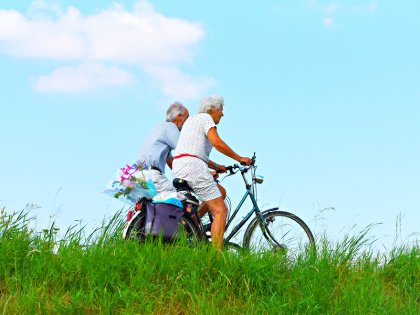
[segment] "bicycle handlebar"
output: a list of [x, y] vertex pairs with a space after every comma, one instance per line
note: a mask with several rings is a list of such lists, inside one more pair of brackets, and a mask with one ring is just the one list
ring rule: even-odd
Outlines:
[[242, 165], [235, 164], [226, 167], [227, 171], [232, 175], [236, 173], [238, 171], [234, 171], [237, 170], [243, 173], [246, 173], [250, 168], [255, 166], [255, 160], [253, 157], [253, 160], [251, 164], [250, 165], [240, 164]]
[[[234, 164], [226, 167], [226, 170], [230, 173], [228, 176], [235, 174], [238, 171], [234, 171], [236, 170], [240, 171], [242, 173], [246, 173], [250, 168], [255, 166], [256, 158], [256, 154], [254, 153], [253, 157], [250, 159], [252, 159], [252, 163], [249, 165], [244, 164], [246, 163], [239, 163], [242, 165]], [[218, 173], [224, 173], [223, 171], [217, 170], [215, 171]]]

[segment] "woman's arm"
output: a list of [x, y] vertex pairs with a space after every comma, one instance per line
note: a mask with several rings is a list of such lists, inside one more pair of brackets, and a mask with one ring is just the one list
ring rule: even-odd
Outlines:
[[240, 156], [229, 147], [220, 137], [217, 132], [217, 127], [213, 127], [209, 129], [207, 136], [209, 140], [213, 146], [215, 148], [220, 152], [225, 155], [241, 163], [245, 163], [246, 165], [250, 165], [253, 161], [249, 158]]
[[223, 173], [227, 171], [226, 167], [224, 165], [218, 164], [215, 162], [211, 160], [209, 160], [208, 163], [208, 167], [212, 169], [220, 172]]

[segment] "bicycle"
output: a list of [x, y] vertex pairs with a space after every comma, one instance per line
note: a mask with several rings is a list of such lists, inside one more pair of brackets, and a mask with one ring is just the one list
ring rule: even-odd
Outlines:
[[[235, 225], [231, 231], [224, 239], [224, 246], [239, 249], [241, 246], [232, 241], [232, 240], [253, 215], [255, 215], [247, 227], [242, 240], [242, 248], [251, 252], [274, 251], [282, 251], [292, 255], [297, 255], [303, 251], [309, 249], [315, 250], [315, 241], [312, 232], [304, 221], [297, 216], [289, 212], [284, 211], [280, 211], [278, 207], [273, 208], [263, 211], [259, 208], [256, 197], [258, 184], [262, 184], [264, 180], [262, 176], [256, 175], [256, 156], [254, 152], [251, 165], [245, 166], [236, 164], [227, 167], [228, 174], [224, 178], [240, 173], [244, 181], [246, 190], [241, 200], [231, 215], [227, 217], [225, 232], [229, 228], [241, 208], [249, 197], [252, 203], [252, 209], [244, 216], [240, 222]], [[199, 203], [192, 190], [185, 180], [174, 178], [174, 187], [188, 198], [184, 202], [184, 214], [182, 220], [182, 230], [190, 241], [195, 242], [210, 241], [211, 237], [207, 233], [211, 224], [212, 217], [209, 213], [210, 224], [204, 225], [198, 214]], [[144, 229], [145, 213], [138, 210], [134, 219], [129, 220], [124, 231], [124, 238], [133, 238], [141, 240], [145, 238]], [[246, 174], [251, 173], [251, 184]]]

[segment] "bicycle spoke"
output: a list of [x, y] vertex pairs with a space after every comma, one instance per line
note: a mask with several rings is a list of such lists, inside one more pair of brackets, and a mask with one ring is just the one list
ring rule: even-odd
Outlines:
[[254, 252], [277, 251], [282, 252], [289, 256], [295, 258], [313, 245], [314, 240], [312, 234], [307, 226], [302, 220], [290, 213], [279, 211], [275, 211], [264, 214], [266, 225], [263, 226], [259, 219], [252, 222], [247, 230], [244, 240], [244, 247]]

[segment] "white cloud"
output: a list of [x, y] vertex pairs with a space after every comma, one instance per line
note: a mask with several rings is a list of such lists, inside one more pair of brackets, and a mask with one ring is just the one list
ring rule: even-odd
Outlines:
[[16, 11], [8, 11], [0, 10], [0, 40], [6, 44], [6, 51], [15, 56], [54, 59], [83, 59], [116, 61], [141, 64], [145, 62], [159, 63], [189, 61], [192, 53], [191, 48], [203, 38], [204, 32], [200, 25], [179, 19], [166, 17], [155, 11], [151, 5], [140, 0], [131, 12], [115, 4], [112, 8], [84, 17], [79, 10], [73, 7], [68, 7], [64, 13], [54, 10], [55, 18], [49, 16], [50, 12], [48, 6], [44, 15], [44, 7], [35, 6], [40, 10], [37, 15], [25, 16]]
[[335, 13], [341, 9], [341, 5], [340, 5], [337, 3], [331, 3], [329, 4], [324, 6], [322, 9], [326, 14], [330, 15]]
[[362, 4], [358, 6], [354, 7], [354, 11], [358, 13], [375, 13], [378, 9], [378, 1], [374, 1], [367, 4]]
[[323, 19], [322, 22], [325, 27], [332, 27], [334, 24], [334, 19], [330, 17], [327, 17]]
[[376, 12], [376, 11], [378, 8], [378, 2], [376, 1], [371, 3], [370, 3], [368, 7], [370, 12]]
[[323, 12], [329, 14], [335, 13], [335, 12], [339, 10], [342, 6], [336, 2], [329, 2], [328, 4], [322, 3], [321, 2], [323, 1], [311, 0], [307, 0], [305, 5], [311, 9], [312, 9]]
[[371, 14], [376, 12], [378, 7], [378, 1], [373, 1], [369, 3], [365, 3], [357, 5], [348, 5], [347, 3], [329, 2], [327, 3], [322, 1], [312, 0], [308, 0], [306, 3], [307, 7], [312, 10], [317, 11], [321, 14], [328, 16], [322, 19], [322, 24], [327, 27], [332, 27], [335, 23], [335, 19], [337, 19], [340, 14], [344, 14], [348, 13], [352, 14], [356, 13], [357, 14], [369, 13]]
[[56, 15], [60, 15], [62, 14], [62, 10], [60, 4], [57, 2], [49, 1], [47, 2], [43, 0], [36, 0], [31, 3], [28, 11], [28, 15], [32, 17], [36, 17], [37, 16], [42, 12], [41, 16], [42, 15], [45, 16], [46, 12], [50, 12], [52, 14]]
[[175, 99], [180, 99], [184, 98], [189, 99], [196, 99], [202, 96], [203, 92], [207, 89], [215, 84], [215, 80], [210, 78], [193, 78], [187, 74], [183, 73], [177, 68], [163, 67], [149, 67], [147, 71], [159, 82], [161, 83], [161, 88], [163, 93]]
[[[177, 18], [167, 17], [156, 11], [148, 1], [138, 1], [132, 10], [128, 10], [119, 4], [115, 4], [109, 8], [90, 15], [83, 15], [76, 7], [68, 7], [63, 10], [54, 2], [48, 4], [44, 1], [38, 0], [33, 2], [28, 12], [24, 14], [13, 10], [0, 10], [0, 50], [14, 57], [53, 60], [64, 62], [72, 61], [100, 63], [133, 65], [139, 67], [144, 71], [150, 67], [178, 69], [182, 63], [189, 63], [193, 61], [194, 50], [198, 44], [204, 37], [204, 30], [200, 24]], [[176, 85], [177, 81], [172, 83], [168, 80], [162, 80], [169, 85]], [[191, 79], [191, 87], [195, 81]]]
[[2, 47], [5, 52], [15, 57], [30, 58], [59, 59], [63, 60], [70, 59], [83, 59], [83, 55], [85, 43], [82, 36], [74, 29], [81, 27], [77, 25], [77, 20], [78, 10], [70, 8], [65, 16], [61, 17], [60, 21], [54, 21], [47, 18], [43, 19], [38, 18], [33, 20], [26, 17], [16, 11], [0, 11], [0, 42]]
[[308, 0], [306, 3], [307, 6], [311, 8], [314, 8], [318, 6], [318, 4], [317, 0]]
[[99, 64], [85, 64], [75, 67], [62, 67], [55, 70], [50, 74], [39, 77], [35, 84], [35, 90], [42, 93], [57, 92], [80, 92], [98, 89], [110, 86], [126, 85], [134, 80], [130, 73], [114, 66], [109, 67]]
[[371, 3], [368, 6], [368, 11], [374, 13], [372, 12], [376, 12], [377, 11], [378, 3], [379, 2], [375, 1]]

